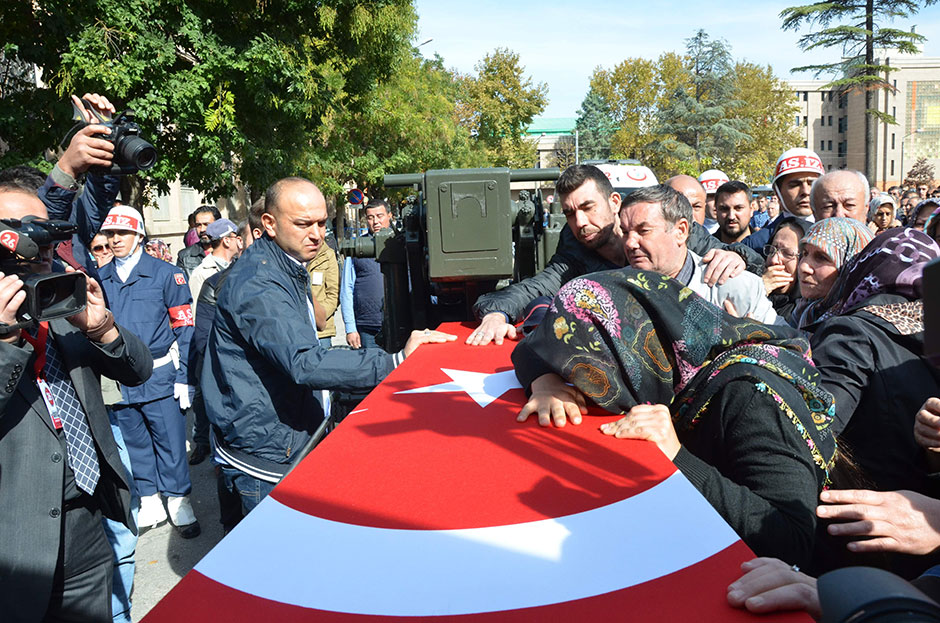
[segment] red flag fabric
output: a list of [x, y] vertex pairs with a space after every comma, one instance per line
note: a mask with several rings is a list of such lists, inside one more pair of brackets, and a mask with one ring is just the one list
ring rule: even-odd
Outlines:
[[[145, 621], [212, 620], [354, 621], [380, 616], [402, 621], [468, 619], [487, 621], [576, 620], [749, 620], [755, 617], [726, 605], [726, 586], [740, 575], [740, 563], [754, 556], [732, 530], [652, 443], [608, 438], [597, 427], [617, 417], [595, 408], [580, 426], [543, 429], [533, 419], [521, 425], [514, 420], [526, 397], [514, 376], [509, 358], [514, 342], [478, 348], [462, 344], [471, 327], [452, 323], [440, 329], [459, 335], [455, 343], [421, 347], [368, 396], [273, 492], [150, 612]], [[774, 620], [809, 620], [794, 613]]]

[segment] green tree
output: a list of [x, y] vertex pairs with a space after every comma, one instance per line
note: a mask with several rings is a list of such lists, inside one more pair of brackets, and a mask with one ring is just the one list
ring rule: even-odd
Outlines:
[[338, 182], [352, 181], [361, 189], [381, 184], [384, 174], [423, 171], [436, 168], [440, 169], [485, 166], [486, 155], [454, 112], [460, 86], [458, 78], [445, 68], [440, 57], [425, 61], [415, 50], [400, 63], [389, 78], [378, 86], [359, 110], [345, 110], [325, 123], [320, 148], [312, 153], [310, 167], [327, 184], [330, 191], [339, 192]]
[[525, 68], [521, 65], [519, 55], [506, 48], [497, 48], [494, 52], [485, 56], [475, 67], [476, 75], [463, 77], [457, 113], [462, 122], [486, 151], [489, 164], [493, 166], [528, 167], [534, 166], [536, 157], [535, 141], [525, 138], [524, 132], [534, 117], [542, 112], [547, 104], [547, 86], [543, 83], [534, 84], [531, 78], [524, 75]]
[[579, 156], [581, 160], [596, 159], [608, 159], [611, 154], [611, 140], [616, 127], [610, 108], [604, 98], [592, 88], [585, 97], [578, 111], [578, 115], [575, 127], [578, 132], [578, 144]]
[[669, 137], [659, 133], [656, 126], [659, 112], [674, 92], [687, 87], [689, 80], [683, 57], [674, 53], [665, 53], [655, 61], [639, 58], [628, 58], [609, 70], [599, 67], [595, 69], [591, 79], [591, 89], [605, 104], [610, 113], [614, 126], [614, 131], [611, 140], [611, 156], [623, 158], [636, 158], [657, 171], [669, 171], [675, 166], [676, 161], [670, 154], [658, 152], [650, 147]]
[[896, 123], [892, 115], [877, 110], [875, 98], [879, 90], [894, 90], [887, 77], [893, 68], [875, 59], [875, 48], [895, 49], [903, 53], [917, 53], [916, 43], [926, 39], [923, 35], [882, 25], [898, 18], [905, 18], [918, 12], [921, 4], [927, 5], [934, 4], [936, 0], [837, 0], [790, 7], [780, 13], [783, 30], [798, 30], [804, 27], [816, 27], [820, 29], [800, 36], [799, 46], [806, 51], [835, 47], [840, 53], [841, 61], [797, 67], [793, 71], [813, 71], [818, 75], [826, 73], [838, 76], [825, 87], [843, 92], [859, 92], [865, 95], [865, 142], [866, 148], [865, 173], [871, 178], [876, 168], [876, 154], [873, 148], [875, 137], [875, 119], [890, 124]]
[[933, 185], [935, 177], [935, 167], [928, 162], [927, 158], [923, 157], [917, 159], [905, 177], [903, 185], [914, 188], [921, 184]]
[[737, 62], [733, 72], [733, 87], [737, 98], [743, 103], [735, 109], [735, 115], [746, 122], [747, 137], [722, 159], [723, 170], [733, 179], [740, 179], [752, 184], [766, 183], [771, 175], [776, 160], [783, 151], [801, 143], [801, 138], [793, 121], [798, 108], [786, 84], [774, 77], [772, 70], [769, 66], [764, 67], [744, 62]]
[[329, 122], [345, 112], [361, 110], [376, 87], [409, 54], [417, 17], [409, 0], [293, 0], [289, 2], [246, 2], [238, 0], [96, 0], [78, 3], [61, 0], [9, 0], [0, 7], [0, 25], [5, 57], [41, 67], [44, 86], [32, 88], [23, 97], [0, 93], [0, 136], [24, 157], [38, 148], [54, 145], [68, 127], [67, 105], [53, 106], [72, 92], [97, 91], [136, 111], [145, 135], [157, 146], [161, 157], [148, 176], [162, 186], [177, 177], [212, 196], [228, 195], [238, 179], [256, 191], [282, 176], [309, 171], [310, 162], [326, 157], [316, 152]]
[[737, 115], [743, 103], [733, 88], [733, 62], [728, 44], [722, 40], [712, 40], [705, 31], [699, 30], [694, 36], [686, 40], [686, 69], [689, 86], [675, 88], [664, 106], [659, 109], [654, 134], [664, 137], [649, 147], [663, 158], [671, 157], [680, 164], [678, 170], [684, 173], [696, 174], [704, 169], [724, 166], [728, 155], [740, 144], [751, 138], [747, 133], [748, 123]]

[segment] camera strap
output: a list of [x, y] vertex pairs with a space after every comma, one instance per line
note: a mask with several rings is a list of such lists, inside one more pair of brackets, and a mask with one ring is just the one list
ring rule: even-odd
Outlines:
[[26, 341], [32, 345], [36, 354], [36, 358], [34, 366], [34, 371], [38, 388], [49, 413], [53, 425], [56, 430], [61, 430], [63, 426], [52, 392], [45, 378], [44, 371], [46, 360], [46, 346], [49, 329], [47, 322], [40, 322], [36, 332], [36, 337], [31, 336], [28, 331], [23, 331], [22, 335]]

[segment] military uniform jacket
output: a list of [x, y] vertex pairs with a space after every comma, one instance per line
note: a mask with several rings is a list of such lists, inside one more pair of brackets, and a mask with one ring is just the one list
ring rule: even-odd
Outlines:
[[[18, 346], [0, 342], [0, 536], [0, 618], [4, 621], [39, 621], [48, 605], [62, 533], [64, 484], [67, 450], [63, 435], [56, 432], [36, 384], [33, 369], [35, 358], [32, 345]], [[89, 426], [97, 447], [101, 475], [94, 495], [105, 516], [123, 523], [133, 529], [128, 478], [122, 465], [100, 392], [100, 374], [130, 386], [139, 384], [149, 377], [153, 361], [143, 343], [123, 327], [118, 327], [121, 337], [106, 346], [95, 345], [65, 320], [52, 320], [50, 324], [50, 339], [55, 339], [57, 348], [88, 419]]]
[[[180, 353], [189, 354], [194, 325], [191, 294], [185, 277], [179, 268], [142, 252], [141, 257], [124, 284], [118, 276], [114, 262], [105, 265], [99, 271], [110, 308], [118, 322], [136, 334], [148, 347], [155, 361], [165, 357], [174, 341], [178, 343]], [[147, 402], [173, 395], [174, 383], [187, 384], [187, 356], [181, 356], [178, 369], [171, 363], [156, 366], [149, 381], [138, 387], [122, 387], [124, 402], [131, 404]]]

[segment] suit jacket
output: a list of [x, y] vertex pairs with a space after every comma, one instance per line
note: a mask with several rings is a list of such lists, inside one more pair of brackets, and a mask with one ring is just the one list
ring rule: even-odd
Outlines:
[[[33, 621], [42, 619], [50, 596], [62, 531], [66, 451], [54, 428], [34, 380], [33, 368], [35, 356], [31, 345], [16, 346], [0, 342], [0, 536], [0, 609], [4, 621]], [[77, 395], [84, 408], [97, 447], [101, 476], [95, 491], [95, 499], [105, 516], [120, 521], [136, 531], [130, 512], [129, 479], [122, 465], [100, 392], [100, 374], [125, 384], [138, 385], [151, 375], [153, 360], [148, 348], [132, 333], [119, 327], [120, 339], [104, 347], [94, 344], [64, 319], [50, 321], [50, 336], [55, 335], [57, 349], [69, 373]]]

